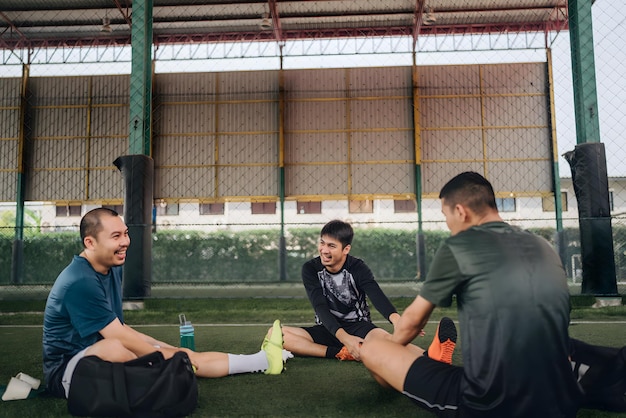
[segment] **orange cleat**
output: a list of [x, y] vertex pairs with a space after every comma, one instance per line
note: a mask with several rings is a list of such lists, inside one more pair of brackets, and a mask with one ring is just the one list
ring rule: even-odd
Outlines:
[[345, 346], [343, 346], [339, 353], [335, 356], [338, 359], [342, 361], [353, 361], [357, 360], [353, 357]]
[[456, 345], [457, 337], [456, 327], [453, 321], [447, 317], [443, 317], [440, 321], [435, 335], [433, 341], [428, 349], [428, 358], [449, 364], [452, 364], [452, 356]]

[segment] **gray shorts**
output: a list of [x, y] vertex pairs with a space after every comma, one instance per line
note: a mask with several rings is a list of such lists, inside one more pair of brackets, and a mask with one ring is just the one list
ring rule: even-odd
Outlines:
[[65, 397], [68, 398], [72, 377], [77, 364], [85, 355], [86, 350], [90, 347], [87, 347], [74, 355], [70, 360], [67, 365], [63, 374], [62, 380], [62, 384], [65, 391]]

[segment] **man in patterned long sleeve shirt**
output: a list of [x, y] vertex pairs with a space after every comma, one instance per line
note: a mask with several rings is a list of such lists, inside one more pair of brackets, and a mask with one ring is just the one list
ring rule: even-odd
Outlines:
[[382, 291], [368, 266], [360, 259], [349, 255], [354, 231], [349, 223], [338, 220], [329, 221], [322, 229], [318, 247], [319, 255], [304, 264], [302, 270], [302, 279], [309, 299], [314, 309], [316, 325], [302, 328], [283, 326], [284, 347], [295, 355], [316, 357], [337, 358], [343, 360], [359, 360], [359, 347], [365, 339], [389, 335], [387, 331], [374, 325], [371, 320], [370, 309], [366, 299], [366, 295], [378, 311], [393, 325], [399, 317], [397, 310]]

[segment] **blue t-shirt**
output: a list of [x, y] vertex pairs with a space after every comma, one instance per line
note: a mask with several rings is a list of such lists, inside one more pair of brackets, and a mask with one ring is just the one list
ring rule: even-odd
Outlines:
[[60, 273], [51, 290], [45, 307], [43, 333], [43, 370], [48, 389], [54, 395], [64, 397], [61, 379], [68, 362], [76, 353], [92, 345], [103, 337], [98, 333], [117, 317], [123, 324], [122, 299], [122, 267], [112, 267], [106, 275], [96, 272], [85, 258], [75, 255], [72, 262]]

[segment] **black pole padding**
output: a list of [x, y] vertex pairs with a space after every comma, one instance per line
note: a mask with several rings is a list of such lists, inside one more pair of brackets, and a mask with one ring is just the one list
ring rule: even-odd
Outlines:
[[572, 181], [578, 205], [582, 264], [582, 280], [581, 293], [598, 296], [617, 296], [617, 284], [610, 210], [608, 180], [604, 143], [595, 142], [576, 145], [574, 150], [568, 152], [563, 155], [570, 165], [572, 174]]
[[128, 155], [118, 157], [113, 163], [121, 171], [125, 186], [124, 220], [128, 228], [131, 244], [127, 252], [127, 257], [123, 269], [123, 299], [143, 299], [151, 294], [152, 254], [152, 222], [154, 163], [153, 159], [145, 155]]

